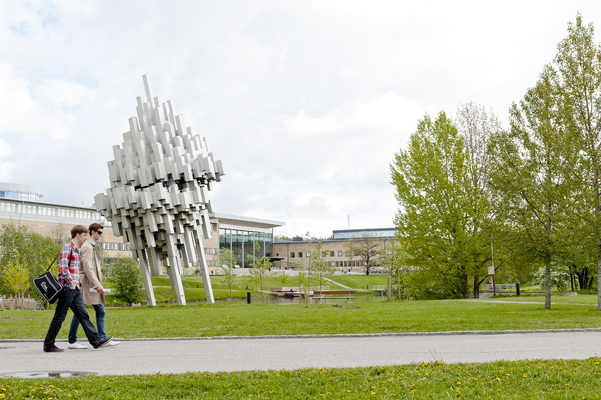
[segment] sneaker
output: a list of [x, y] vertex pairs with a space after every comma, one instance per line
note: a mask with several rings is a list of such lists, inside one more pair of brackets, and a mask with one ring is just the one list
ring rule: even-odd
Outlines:
[[107, 348], [109, 346], [116, 346], [120, 344], [122, 342], [118, 341], [112, 340], [107, 343], [106, 344]]
[[98, 349], [106, 345], [111, 341], [112, 337], [105, 339], [100, 339], [100, 340], [98, 344], [93, 347], [96, 349]]
[[65, 350], [59, 348], [54, 345], [48, 348], [46, 348], [42, 351], [47, 352], [62, 352]]
[[74, 342], [76, 343], [69, 343], [68, 346], [69, 349], [86, 349], [89, 347], [78, 342]]

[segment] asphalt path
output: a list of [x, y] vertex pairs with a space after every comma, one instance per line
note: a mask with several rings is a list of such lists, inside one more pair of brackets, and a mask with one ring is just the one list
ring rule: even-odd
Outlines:
[[410, 334], [267, 337], [124, 340], [117, 346], [98, 349], [72, 350], [67, 348], [67, 341], [57, 341], [57, 346], [66, 349], [60, 353], [43, 353], [41, 341], [0, 340], [0, 376], [18, 376], [43, 375], [48, 373], [77, 374], [123, 375], [169, 373], [296, 369], [307, 368], [332, 368], [382, 366], [440, 361], [448, 363], [471, 362], [486, 362], [499, 360], [548, 359], [582, 359], [601, 356], [601, 329], [578, 330], [506, 332]]

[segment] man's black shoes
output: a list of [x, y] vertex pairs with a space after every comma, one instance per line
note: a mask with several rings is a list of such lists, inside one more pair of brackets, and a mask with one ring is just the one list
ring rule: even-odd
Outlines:
[[104, 346], [109, 342], [111, 341], [112, 337], [111, 337], [104, 339], [100, 339], [100, 340], [98, 344], [93, 347], [96, 349], [98, 349]]
[[54, 345], [48, 348], [44, 348], [43, 352], [62, 352], [65, 350], [59, 348]]

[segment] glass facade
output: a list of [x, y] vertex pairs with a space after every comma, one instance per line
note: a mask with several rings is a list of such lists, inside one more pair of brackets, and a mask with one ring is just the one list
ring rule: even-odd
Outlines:
[[68, 218], [89, 221], [99, 221], [106, 226], [111, 226], [102, 215], [97, 211], [77, 210], [63, 208], [59, 206], [54, 206], [46, 204], [33, 205], [22, 202], [19, 203], [4, 201], [0, 199], [0, 212], [13, 213], [18, 214], [18, 217], [29, 218], [27, 217], [33, 216], [36, 218], [48, 219], [59, 218]]
[[391, 238], [396, 236], [396, 228], [385, 228], [381, 229], [376, 229], [354, 230], [334, 230], [332, 238], [335, 239], [340, 239], [361, 238], [364, 234], [370, 237], [379, 238]]
[[[251, 262], [248, 257], [250, 256], [263, 257], [272, 257], [273, 247], [273, 234], [271, 233], [230, 229], [223, 229], [219, 228], [219, 248], [227, 248], [231, 250], [238, 266], [245, 268], [249, 268]], [[255, 242], [259, 244], [261, 250], [256, 249]]]
[[0, 191], [0, 198], [4, 198], [25, 201], [30, 201], [35, 202], [39, 201], [40, 197], [40, 195], [35, 193], [27, 193], [15, 191], [1, 190]]

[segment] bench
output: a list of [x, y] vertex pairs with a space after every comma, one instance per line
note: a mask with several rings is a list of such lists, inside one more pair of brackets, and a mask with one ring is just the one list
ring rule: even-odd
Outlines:
[[301, 296], [300, 288], [296, 287], [271, 287], [269, 293], [276, 297], [297, 297]]
[[[332, 300], [335, 299], [339, 299], [351, 301], [351, 299], [355, 299], [356, 291], [357, 290], [315, 290], [313, 292], [313, 297], [314, 301], [324, 300], [324, 304], [328, 299]], [[339, 295], [346, 295], [343, 297]]]

